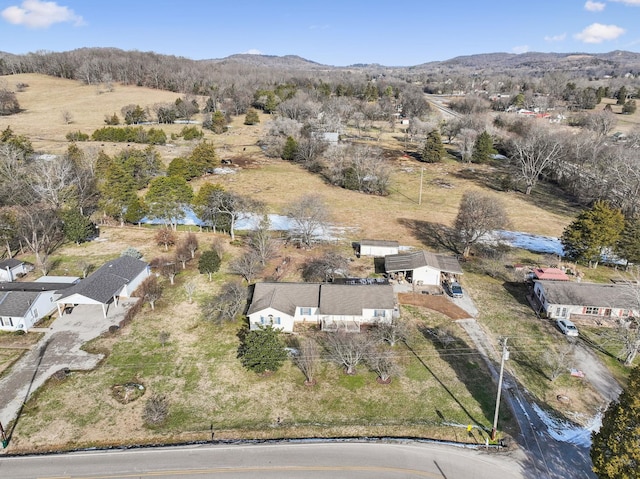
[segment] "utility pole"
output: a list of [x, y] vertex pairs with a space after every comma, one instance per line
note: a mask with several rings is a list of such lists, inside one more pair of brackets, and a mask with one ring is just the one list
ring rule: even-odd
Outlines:
[[8, 439], [7, 437], [4, 429], [1, 422], [0, 423], [0, 435], [2, 442], [2, 447], [5, 448], [7, 447], [8, 443]]
[[505, 337], [503, 340], [503, 348], [502, 353], [500, 370], [499, 377], [497, 395], [494, 417], [493, 426], [491, 433], [491, 440], [495, 440], [496, 435], [497, 431], [497, 425], [498, 419], [503, 377], [504, 367], [505, 361], [509, 359], [509, 352], [507, 346], [507, 342], [508, 338]]
[[424, 167], [422, 168], [421, 169], [420, 181], [419, 196], [419, 200], [418, 204], [421, 205], [422, 200], [423, 184]]

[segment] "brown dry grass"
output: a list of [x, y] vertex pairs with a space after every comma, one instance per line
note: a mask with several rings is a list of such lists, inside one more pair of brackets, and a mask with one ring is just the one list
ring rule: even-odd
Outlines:
[[[168, 288], [155, 313], [146, 309], [133, 323], [116, 335], [99, 339], [90, 348], [111, 354], [99, 370], [77, 375], [43, 389], [30, 404], [19, 424], [12, 446], [22, 450], [81, 445], [198, 439], [207, 438], [209, 425], [215, 424], [217, 438], [302, 436], [307, 435], [411, 434], [454, 439], [459, 429], [440, 426], [434, 407], [448, 407], [453, 420], [466, 421], [444, 393], [441, 386], [413, 357], [402, 356], [407, 375], [386, 387], [366, 387], [367, 382], [376, 383], [371, 372], [354, 379], [342, 377], [332, 365], [323, 367], [318, 387], [304, 388], [301, 375], [290, 364], [272, 378], [260, 378], [242, 369], [235, 356], [236, 347], [235, 326], [222, 328], [200, 321], [197, 303], [187, 303], [181, 284], [189, 278], [198, 283], [197, 300], [215, 291], [230, 259], [243, 251], [238, 247], [228, 246], [222, 271], [211, 284], [195, 272], [193, 262], [188, 273], [178, 276], [177, 286]], [[404, 156], [393, 132], [385, 131], [377, 144], [384, 146], [394, 169], [389, 197], [373, 197], [333, 187], [294, 164], [264, 157], [256, 143], [268, 118], [263, 115], [259, 126], [243, 126], [243, 118], [234, 119], [231, 130], [222, 135], [205, 134], [215, 143], [222, 158], [233, 158], [239, 173], [206, 178], [237, 192], [262, 201], [276, 214], [302, 194], [317, 193], [327, 201], [335, 224], [347, 228], [338, 246], [348, 255], [351, 241], [367, 238], [400, 240], [401, 244], [423, 246], [422, 240], [410, 226], [412, 222], [423, 221], [452, 224], [461, 195], [469, 189], [480, 189], [505, 202], [513, 229], [557, 236], [575, 212], [552, 187], [541, 186], [532, 197], [492, 190], [492, 178], [502, 171], [498, 165], [463, 166], [451, 160], [428, 166]], [[179, 95], [141, 88], [116, 86], [115, 92], [97, 94], [96, 88], [69, 81], [35, 75], [10, 76], [9, 82], [23, 81], [31, 86], [18, 96], [25, 113], [0, 119], [0, 129], [10, 124], [15, 131], [33, 137], [36, 148], [57, 153], [66, 150], [65, 133], [79, 129], [88, 133], [103, 125], [103, 117], [132, 102], [145, 106], [161, 101], [173, 101]], [[132, 245], [150, 259], [165, 252], [153, 242], [154, 229], [131, 227], [102, 227], [100, 242], [64, 246], [55, 253], [61, 261], [54, 274], [78, 274], [77, 259], [85, 259], [98, 265]], [[141, 415], [144, 399], [122, 406], [110, 394], [111, 386], [130, 380], [138, 380], [148, 387], [147, 393], [166, 392], [172, 400], [172, 423], [157, 432], [142, 425]], [[479, 419], [488, 417], [464, 382], [484, 377], [481, 362], [462, 365], [477, 372], [467, 377], [433, 350], [433, 346], [421, 340], [417, 343], [434, 374], [446, 380], [447, 388], [465, 401]], [[300, 280], [299, 265], [311, 254], [319, 254], [320, 248], [310, 252], [288, 247], [268, 267], [265, 274], [270, 275], [283, 256], [291, 259], [283, 280]], [[186, 143], [158, 148], [167, 161], [191, 146]], [[354, 269], [361, 277], [372, 273], [374, 265], [355, 260]], [[438, 313], [424, 311], [419, 320], [438, 324], [447, 319]], [[215, 238], [212, 233], [197, 233], [202, 250]], [[60, 115], [65, 109], [73, 113], [75, 124], [65, 125]], [[165, 350], [160, 347], [157, 338], [162, 331], [170, 334]], [[423, 203], [418, 205], [419, 180], [424, 167]], [[124, 145], [104, 145], [111, 154]], [[182, 129], [179, 125], [164, 127], [168, 133]], [[471, 281], [470, 291], [481, 287], [481, 281]], [[497, 306], [487, 306], [482, 312], [490, 315]], [[340, 407], [340, 401], [351, 401], [348, 407]], [[88, 142], [81, 147], [102, 147]], [[514, 300], [502, 298], [498, 306]], [[193, 181], [195, 189], [205, 180]], [[415, 417], [428, 422], [416, 424]], [[518, 311], [518, 317], [531, 313]], [[279, 416], [283, 424], [274, 424]]]

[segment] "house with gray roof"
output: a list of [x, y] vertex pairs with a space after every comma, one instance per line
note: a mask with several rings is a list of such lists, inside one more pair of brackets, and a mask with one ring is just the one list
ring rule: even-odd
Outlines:
[[295, 323], [303, 323], [320, 326], [324, 330], [334, 330], [342, 328], [359, 331], [361, 324], [370, 324], [380, 321], [390, 321], [393, 316], [395, 308], [395, 299], [392, 287], [387, 284], [363, 284], [295, 283], [262, 282], [254, 285], [253, 293], [247, 314], [251, 329], [256, 329], [260, 326], [269, 325], [287, 332], [293, 332]]
[[639, 317], [640, 313], [637, 299], [632, 292], [637, 287], [622, 283], [590, 283], [543, 280], [536, 280], [534, 284], [534, 296], [539, 308], [539, 312], [551, 319], [565, 318], [577, 322], [588, 322], [600, 324], [608, 320], [623, 320], [633, 317]]
[[149, 265], [145, 262], [129, 256], [122, 256], [106, 263], [86, 278], [69, 288], [65, 289], [61, 297], [56, 301], [60, 315], [67, 305], [88, 304], [101, 305], [106, 318], [108, 304], [114, 303], [117, 308], [119, 297], [130, 297], [135, 290], [150, 274]]
[[48, 277], [44, 276], [33, 282], [14, 282], [0, 283], [0, 330], [8, 331], [27, 330], [34, 326], [39, 321], [57, 310], [55, 299], [61, 296], [63, 290], [70, 287], [79, 280], [75, 277]]
[[0, 282], [11, 282], [16, 280], [17, 278], [26, 274], [33, 269], [32, 265], [16, 259], [14, 258], [8, 258], [0, 261]]
[[457, 279], [457, 276], [463, 274], [462, 269], [458, 261], [455, 257], [421, 250], [415, 252], [392, 255], [385, 256], [385, 272], [391, 277], [400, 277], [416, 285], [432, 285], [441, 286], [444, 280]]

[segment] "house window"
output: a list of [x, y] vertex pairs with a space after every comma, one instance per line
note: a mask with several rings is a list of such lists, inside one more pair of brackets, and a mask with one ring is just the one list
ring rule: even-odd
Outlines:
[[384, 310], [374, 310], [374, 317], [383, 317], [383, 319], [386, 315], [386, 311]]
[[594, 315], [600, 314], [599, 313], [599, 308], [597, 307], [586, 307], [585, 310], [585, 314]]
[[312, 315], [311, 314], [311, 308], [309, 307], [301, 307], [300, 310], [300, 314], [304, 316]]
[[562, 308], [561, 317], [563, 318], [567, 317], [567, 308], [565, 307]]
[[38, 310], [39, 309], [35, 308], [32, 313], [33, 317], [33, 318], [37, 318], [38, 316]]

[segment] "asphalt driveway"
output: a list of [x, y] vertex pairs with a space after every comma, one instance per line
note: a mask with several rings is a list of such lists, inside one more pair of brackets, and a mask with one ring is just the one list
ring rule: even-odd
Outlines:
[[50, 328], [42, 329], [34, 327], [33, 331], [43, 332], [44, 336], [34, 347], [20, 358], [0, 381], [0, 421], [5, 428], [9, 438], [17, 421], [10, 427], [11, 422], [18, 419], [24, 404], [31, 395], [55, 373], [66, 368], [73, 371], [94, 369], [103, 357], [102, 355], [90, 354], [81, 350], [82, 345], [108, 331], [109, 327], [120, 323], [129, 307], [134, 304], [135, 299], [120, 300], [119, 306], [109, 305], [107, 318], [104, 318], [101, 306], [85, 305], [78, 305], [69, 313], [55, 319]]

